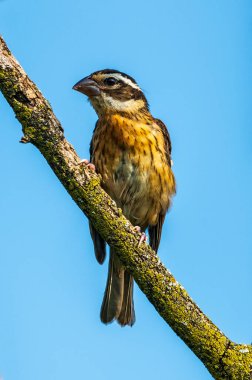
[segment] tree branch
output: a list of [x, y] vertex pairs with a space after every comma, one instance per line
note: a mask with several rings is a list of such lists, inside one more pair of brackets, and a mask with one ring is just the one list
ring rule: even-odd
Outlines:
[[184, 289], [164, 266], [153, 250], [147, 245], [138, 246], [139, 237], [135, 232], [130, 222], [122, 215], [122, 211], [118, 209], [115, 203], [101, 187], [99, 176], [79, 164], [80, 160], [72, 146], [65, 139], [61, 125], [55, 116], [50, 105], [10, 52], [2, 38], [0, 38], [0, 89], [14, 111], [17, 118], [21, 123], [24, 136], [20, 141], [25, 143], [30, 142], [38, 148], [72, 198], [89, 219], [109, 245], [115, 248], [122, 262], [150, 301], [159, 313], [181, 339], [185, 342], [204, 364], [215, 379], [251, 380], [252, 354], [252, 346], [236, 344], [228, 339], [209, 319], [192, 300]]

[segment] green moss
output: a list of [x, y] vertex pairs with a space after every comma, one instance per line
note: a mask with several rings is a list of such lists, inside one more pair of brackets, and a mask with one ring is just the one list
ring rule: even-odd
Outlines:
[[74, 200], [91, 221], [105, 240], [116, 250], [123, 264], [133, 275], [139, 286], [163, 318], [186, 343], [201, 360], [216, 380], [250, 380], [250, 368], [252, 361], [252, 346], [237, 345], [229, 340], [199, 309], [186, 292], [177, 282], [170, 272], [164, 268], [159, 259], [148, 246], [138, 247], [138, 237], [128, 231], [130, 224], [123, 215], [121, 209], [117, 209], [114, 202], [100, 187], [100, 178], [92, 174], [90, 179], [85, 181], [86, 175], [80, 176], [80, 169], [74, 169], [72, 165], [68, 165], [68, 153], [64, 154], [63, 136], [60, 124], [50, 122], [54, 116], [48, 102], [42, 98], [37, 102], [26, 104], [22, 101], [25, 97], [16, 96], [20, 90], [19, 81], [18, 64], [16, 71], [0, 69], [0, 87], [4, 95], [12, 107], [18, 119], [22, 124], [24, 133], [40, 151], [45, 157], [56, 174]]

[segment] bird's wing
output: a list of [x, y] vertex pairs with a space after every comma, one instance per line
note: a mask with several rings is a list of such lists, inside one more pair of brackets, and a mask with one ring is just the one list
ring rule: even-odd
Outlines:
[[151, 248], [156, 252], [158, 251], [158, 249], [160, 242], [161, 238], [162, 228], [165, 218], [165, 214], [161, 214], [161, 212], [159, 215], [157, 224], [153, 226], [149, 226], [148, 230], [149, 234], [150, 244]]
[[89, 151], [90, 155], [90, 162], [92, 162], [93, 156], [93, 139], [96, 129], [98, 126], [98, 119], [95, 125], [95, 127], [93, 131], [92, 139], [91, 139]]
[[170, 167], [171, 165], [171, 156], [172, 148], [170, 136], [168, 131], [164, 123], [159, 119], [154, 119], [155, 123], [159, 126], [164, 138], [165, 147], [166, 151], [166, 155], [167, 161]]
[[96, 230], [91, 223], [89, 223], [90, 231], [94, 246], [95, 255], [97, 260], [100, 264], [103, 264], [104, 261], [106, 256], [106, 243], [105, 241]]
[[[161, 213], [159, 215], [157, 224], [153, 226], [149, 226], [148, 231], [149, 232], [150, 244], [151, 248], [157, 252], [160, 243], [163, 224], [165, 219], [165, 214]], [[165, 125], [162, 121], [158, 119], [154, 119], [155, 123], [159, 126], [162, 132], [164, 139], [165, 148], [166, 154], [166, 159], [169, 166], [171, 167], [171, 153], [172, 149], [170, 137], [169, 133]]]
[[[105, 241], [96, 230], [91, 223], [89, 223], [90, 231], [94, 246], [95, 255], [98, 262], [101, 264], [104, 262], [106, 255], [106, 243]], [[92, 138], [90, 145], [90, 162], [92, 162], [93, 154], [93, 140]], [[97, 122], [95, 127], [96, 128], [97, 126]]]

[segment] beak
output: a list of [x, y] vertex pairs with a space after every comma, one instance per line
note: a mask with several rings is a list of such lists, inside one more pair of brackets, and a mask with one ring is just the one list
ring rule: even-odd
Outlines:
[[74, 85], [73, 88], [73, 89], [82, 93], [88, 96], [88, 97], [97, 96], [99, 95], [101, 91], [100, 90], [96, 82], [89, 77], [85, 77]]

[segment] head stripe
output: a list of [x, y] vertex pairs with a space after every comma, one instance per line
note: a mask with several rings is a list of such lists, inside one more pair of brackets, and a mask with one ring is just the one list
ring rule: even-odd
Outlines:
[[125, 83], [129, 85], [133, 88], [138, 90], [141, 91], [140, 87], [130, 79], [129, 78], [125, 76], [120, 73], [103, 74], [102, 72], [102, 77], [105, 78], [113, 77], [114, 78], [118, 80], [120, 80]]

